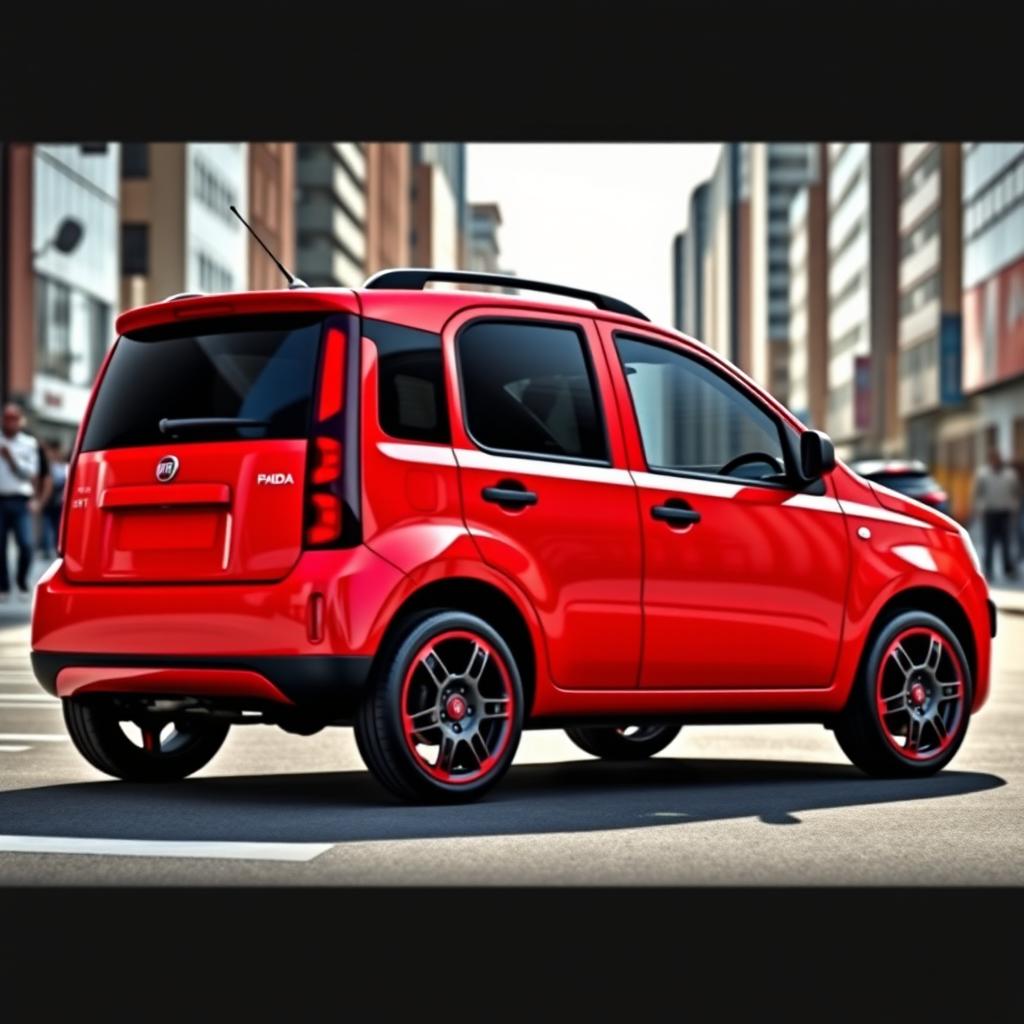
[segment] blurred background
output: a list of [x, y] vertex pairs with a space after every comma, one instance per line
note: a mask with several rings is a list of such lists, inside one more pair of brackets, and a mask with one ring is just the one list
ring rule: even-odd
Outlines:
[[[1020, 472], [1024, 465], [1024, 143], [728, 143], [724, 144], [202, 143], [3, 144], [0, 162], [0, 384], [5, 397], [25, 407], [29, 426], [59, 466], [72, 442], [118, 311], [180, 292], [278, 288], [282, 276], [227, 209], [234, 203], [285, 265], [312, 286], [356, 286], [384, 267], [415, 265], [521, 273], [613, 293], [715, 348], [781, 399], [804, 421], [831, 434], [840, 455], [871, 475], [948, 511], [980, 534], [974, 479], [994, 448]], [[1014, 567], [1024, 551], [1024, 518], [1018, 505], [1012, 530]], [[993, 569], [1001, 583], [1013, 582], [1001, 565]]]

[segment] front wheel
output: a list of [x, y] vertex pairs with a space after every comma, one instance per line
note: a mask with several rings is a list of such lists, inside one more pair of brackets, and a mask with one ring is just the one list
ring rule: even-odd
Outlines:
[[868, 774], [882, 776], [919, 776], [932, 774], [947, 765], [962, 744], [969, 721], [973, 691], [968, 662], [960, 642], [944, 622], [926, 612], [906, 612], [896, 615], [878, 632], [869, 648], [847, 705], [835, 726], [836, 739], [850, 760]]
[[372, 775], [394, 794], [407, 801], [454, 802], [474, 799], [494, 785], [509, 768], [520, 738], [524, 710], [522, 684], [513, 654], [499, 633], [486, 621], [467, 613], [438, 610], [409, 623], [382, 655], [379, 678], [359, 709], [355, 724], [356, 743]]
[[571, 728], [566, 730], [567, 737], [582, 750], [597, 757], [609, 760], [637, 760], [653, 756], [667, 747], [679, 734], [681, 727], [672, 725], [642, 725], [638, 726], [604, 726]]
[[75, 747], [89, 763], [102, 772], [127, 781], [156, 782], [181, 780], [205, 766], [222, 746], [230, 727], [226, 723], [179, 716], [159, 715], [134, 709], [115, 698], [92, 698], [87, 700], [65, 699], [62, 704], [65, 722]]

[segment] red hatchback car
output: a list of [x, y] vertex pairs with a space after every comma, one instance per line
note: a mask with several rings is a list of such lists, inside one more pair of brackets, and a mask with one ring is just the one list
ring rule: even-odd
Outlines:
[[[664, 748], [687, 722], [818, 721], [832, 729], [849, 758], [869, 774], [928, 775], [950, 762], [987, 695], [995, 614], [968, 535], [947, 516], [857, 476], [835, 459], [832, 445], [708, 348], [603, 295], [513, 277], [398, 269], [376, 275], [360, 290], [304, 289], [175, 298], [125, 312], [81, 428], [68, 484], [59, 558], [40, 580], [33, 599], [32, 662], [42, 687], [61, 698], [70, 735], [82, 755], [99, 770], [128, 780], [178, 780], [207, 764], [233, 724], [268, 723], [305, 735], [329, 725], [351, 725], [369, 770], [394, 794], [411, 801], [478, 797], [509, 769], [523, 728], [558, 727], [590, 755], [619, 759], [646, 757]], [[436, 280], [516, 287], [590, 301], [594, 309], [482, 291], [426, 289]]]

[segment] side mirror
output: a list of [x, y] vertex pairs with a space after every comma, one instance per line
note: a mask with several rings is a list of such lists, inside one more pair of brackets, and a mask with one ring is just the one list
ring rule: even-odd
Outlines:
[[801, 473], [805, 480], [816, 480], [836, 467], [835, 449], [833, 443], [826, 433], [816, 430], [806, 430], [801, 434], [800, 443], [800, 453]]

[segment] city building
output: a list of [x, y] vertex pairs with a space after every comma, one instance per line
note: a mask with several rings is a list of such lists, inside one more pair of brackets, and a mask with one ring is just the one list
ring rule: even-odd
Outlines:
[[410, 243], [412, 262], [416, 266], [454, 269], [464, 266], [468, 257], [465, 145], [461, 143], [417, 143], [412, 146], [412, 229]]
[[296, 262], [298, 276], [314, 287], [359, 287], [365, 279], [367, 260], [367, 166], [366, 145], [354, 142], [299, 143], [297, 152], [296, 231]]
[[815, 152], [808, 181], [793, 196], [788, 209], [789, 225], [788, 252], [789, 258], [788, 407], [804, 422], [817, 429], [825, 429], [828, 385], [828, 235], [827, 156], [825, 144], [814, 144]]
[[245, 218], [249, 218], [249, 157], [246, 143], [134, 143], [121, 146], [121, 307], [126, 308], [159, 300], [176, 293], [246, 290], [249, 285], [250, 235], [229, 208], [233, 204]]
[[897, 454], [902, 447], [897, 401], [898, 250], [897, 241], [898, 203], [897, 144], [829, 143], [828, 149], [829, 352], [826, 427], [842, 457]]
[[819, 150], [815, 143], [752, 143], [748, 148], [749, 181], [748, 220], [750, 269], [748, 354], [742, 362], [750, 375], [782, 402], [788, 401], [790, 311], [789, 304], [790, 224], [789, 207], [795, 193], [816, 174]]
[[690, 197], [688, 227], [686, 232], [684, 261], [685, 283], [682, 305], [683, 319], [682, 330], [690, 336], [705, 341], [706, 329], [704, 314], [705, 268], [708, 256], [709, 236], [708, 226], [710, 183], [705, 181], [695, 189]]
[[684, 230], [674, 237], [672, 247], [672, 281], [673, 311], [673, 326], [678, 330], [683, 331], [686, 318], [685, 311], [687, 234]]
[[703, 303], [701, 313], [703, 332], [702, 341], [743, 369], [749, 369], [750, 242], [749, 233], [749, 188], [748, 145], [741, 143], [724, 144], [709, 185], [707, 205], [707, 244], [702, 275]]
[[958, 472], [970, 473], [995, 445], [1005, 457], [1024, 461], [1024, 143], [964, 143], [962, 157], [963, 233], [963, 390], [973, 401], [975, 420], [959, 439], [948, 436], [945, 442], [954, 448], [947, 459]]
[[[8, 208], [5, 212], [7, 311], [4, 336], [4, 396], [20, 402], [26, 409], [32, 429], [69, 447], [85, 410], [93, 379], [113, 338], [114, 318], [118, 309], [118, 185], [120, 154], [119, 145], [11, 145], [8, 154]], [[75, 245], [64, 252], [56, 243], [59, 228], [70, 217], [81, 229]]]
[[[249, 144], [248, 182], [249, 186], [248, 221], [270, 250], [291, 273], [297, 274], [295, 262], [295, 227], [296, 147], [294, 143], [253, 142]], [[288, 286], [286, 280], [255, 239], [250, 236], [248, 242], [248, 285], [252, 290], [275, 289]]]
[[[500, 245], [498, 237], [498, 231], [502, 221], [499, 204], [494, 203], [473, 203], [468, 205], [468, 214], [466, 238], [465, 261], [466, 269], [488, 273], [514, 274], [500, 266]], [[518, 289], [508, 286], [493, 287], [489, 286], [471, 285], [474, 290], [481, 289], [501, 292], [508, 294], [518, 294]]]
[[411, 146], [406, 143], [370, 143], [365, 146], [367, 171], [366, 178], [366, 197], [367, 201], [365, 277], [381, 270], [410, 265], [411, 204]]

